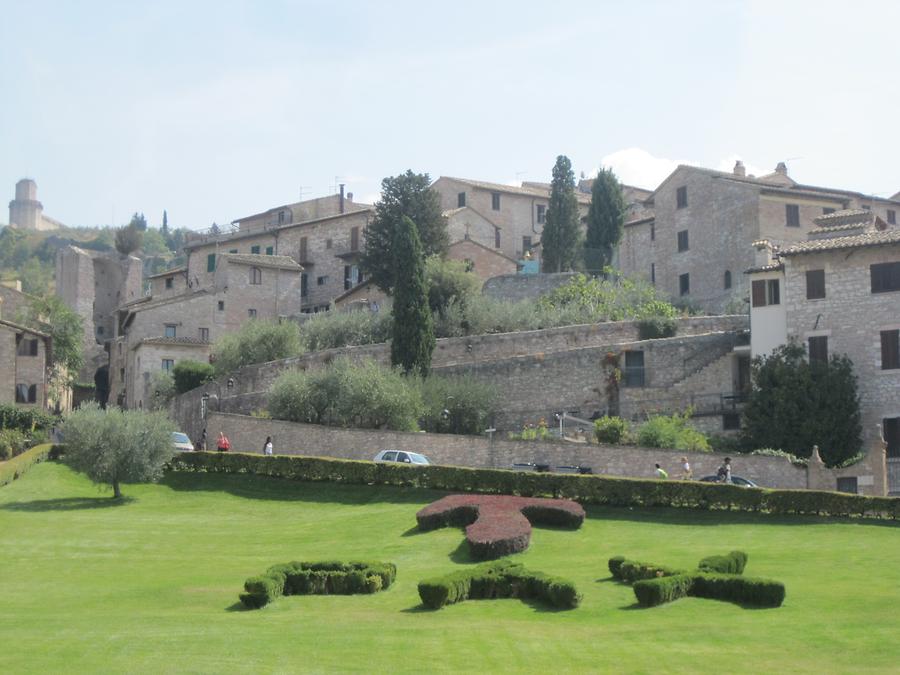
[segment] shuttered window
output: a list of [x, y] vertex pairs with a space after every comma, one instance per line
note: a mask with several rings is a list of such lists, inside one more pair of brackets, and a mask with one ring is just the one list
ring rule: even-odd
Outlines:
[[679, 252], [681, 252], [689, 250], [689, 236], [687, 230], [682, 230], [677, 233], [677, 247]]
[[881, 361], [883, 370], [896, 369], [900, 368], [900, 330], [889, 330], [887, 331], [881, 331], [880, 335], [881, 339]]
[[307, 261], [307, 237], [301, 237], [300, 240], [299, 254], [299, 258], [301, 263]]
[[825, 284], [825, 277], [824, 270], [810, 270], [806, 272], [806, 295], [807, 299], [821, 299], [826, 297]]
[[828, 359], [828, 340], [827, 336], [816, 336], [808, 338], [809, 352], [809, 359], [810, 363], [817, 362], [827, 363]]
[[876, 293], [896, 291], [900, 290], [900, 262], [884, 263], [874, 264], [870, 266], [871, 281], [871, 292]]
[[799, 205], [793, 204], [785, 204], [786, 212], [786, 225], [790, 227], [800, 227], [800, 222]]
[[688, 203], [687, 198], [687, 187], [679, 187], [676, 191], [676, 204], [678, 209], [687, 207]]

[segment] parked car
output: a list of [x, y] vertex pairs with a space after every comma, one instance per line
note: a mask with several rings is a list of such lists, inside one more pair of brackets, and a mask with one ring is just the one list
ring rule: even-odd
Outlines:
[[[753, 481], [740, 476], [732, 475], [731, 479], [731, 483], [742, 487], [760, 487]], [[720, 482], [717, 475], [709, 475], [698, 479], [702, 482], [709, 482], [713, 483]]]
[[194, 450], [194, 446], [187, 435], [181, 432], [173, 432], [172, 435], [173, 445], [176, 451], [181, 452], [188, 452]]
[[419, 465], [431, 465], [430, 460], [424, 455], [417, 453], [395, 450], [381, 450], [375, 457], [373, 461], [378, 462], [398, 462]]

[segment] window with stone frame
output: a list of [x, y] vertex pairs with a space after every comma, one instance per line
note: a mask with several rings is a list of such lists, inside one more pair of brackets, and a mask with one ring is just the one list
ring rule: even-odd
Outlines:
[[172, 289], [174, 285], [174, 279], [173, 277], [169, 277], [165, 279], [165, 288], [168, 289]]
[[677, 248], [678, 252], [683, 252], [689, 250], [689, 237], [688, 230], [682, 230], [677, 233]]
[[536, 219], [538, 224], [544, 224], [546, 221], [546, 205], [542, 204], [536, 204]]
[[258, 285], [262, 284], [262, 273], [260, 268], [256, 267], [251, 267], [249, 271], [249, 283], [252, 285]]
[[825, 272], [823, 268], [818, 270], [810, 270], [806, 271], [806, 299], [823, 299], [826, 297], [825, 278]]
[[650, 228], [650, 237], [651, 241], [655, 241], [656, 236], [656, 232], [655, 223], [651, 223]]
[[808, 338], [808, 354], [810, 363], [828, 363], [828, 336], [813, 336]]
[[688, 272], [683, 274], [679, 275], [679, 296], [685, 296], [690, 294], [690, 276]]
[[676, 206], [678, 209], [685, 208], [688, 206], [687, 186], [677, 187], [676, 194]]
[[16, 403], [37, 403], [37, 385], [20, 384], [16, 384]]
[[871, 292], [876, 293], [900, 291], [900, 262], [889, 262], [870, 265], [871, 287]]
[[265, 254], [269, 256], [274, 255], [274, 247], [272, 246], [267, 246], [265, 250]]
[[220, 300], [217, 304], [218, 310], [219, 311], [224, 311], [225, 309], [225, 301]]
[[164, 330], [164, 337], [169, 338], [175, 338], [177, 335], [177, 324], [166, 324]]
[[162, 359], [161, 369], [166, 372], [171, 372], [174, 367], [174, 359], [166, 359]]
[[800, 227], [800, 222], [799, 205], [793, 204], [785, 204], [786, 216], [786, 226], [791, 227]]
[[498, 212], [501, 208], [500, 203], [501, 193], [492, 193], [492, 210], [497, 210]]
[[724, 277], [723, 286], [725, 290], [731, 289], [732, 285], [732, 276], [730, 270], [726, 270], [724, 273]]
[[209, 329], [204, 327], [198, 328], [199, 338], [202, 342], [209, 342]]
[[887, 370], [900, 369], [900, 329], [880, 331], [881, 353], [881, 370]]
[[207, 255], [207, 272], [215, 272], [216, 266], [216, 254], [212, 253]]
[[883, 437], [887, 445], [886, 452], [888, 457], [900, 457], [900, 417], [895, 417], [891, 418], [882, 418], [882, 431]]
[[307, 273], [301, 273], [301, 298], [304, 298], [308, 296], [308, 277]]
[[260, 252], [260, 246], [258, 245], [255, 245], [251, 246], [251, 254], [257, 254], [257, 256]]
[[495, 227], [495, 244], [494, 242], [495, 248], [499, 249], [501, 246], [501, 232], [499, 228]]
[[897, 224], [896, 215], [896, 210], [888, 209], [887, 212], [887, 220], [888, 224], [892, 224], [893, 225]]
[[38, 339], [33, 339], [25, 338], [23, 334], [19, 334], [16, 336], [17, 340], [17, 345], [16, 352], [17, 356], [38, 356]]
[[457, 196], [457, 208], [462, 208], [466, 206], [466, 192], [459, 192]]
[[645, 375], [644, 354], [644, 350], [634, 350], [632, 351], [626, 351], [624, 355], [624, 364], [623, 383], [625, 387], [643, 387], [645, 384]]

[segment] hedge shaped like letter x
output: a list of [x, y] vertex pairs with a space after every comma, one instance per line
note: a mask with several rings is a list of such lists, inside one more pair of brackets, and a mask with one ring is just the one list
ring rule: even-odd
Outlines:
[[448, 526], [466, 526], [466, 536], [472, 557], [479, 560], [489, 560], [526, 550], [530, 542], [531, 525], [552, 525], [578, 529], [585, 519], [585, 512], [582, 506], [570, 500], [494, 495], [452, 495], [436, 501], [419, 511], [416, 516], [419, 530], [426, 531]]

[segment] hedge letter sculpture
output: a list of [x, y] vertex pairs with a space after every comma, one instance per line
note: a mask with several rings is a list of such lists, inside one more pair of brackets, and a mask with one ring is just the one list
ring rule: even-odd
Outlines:
[[466, 536], [472, 557], [479, 560], [489, 560], [526, 550], [530, 542], [531, 525], [552, 525], [578, 529], [585, 519], [585, 512], [582, 506], [570, 500], [534, 498], [494, 495], [452, 495], [436, 501], [419, 511], [416, 516], [419, 530], [426, 531], [448, 526], [466, 526]]

